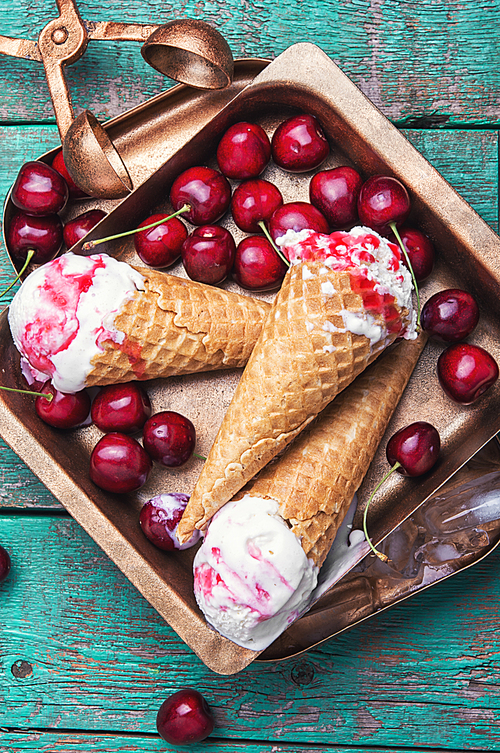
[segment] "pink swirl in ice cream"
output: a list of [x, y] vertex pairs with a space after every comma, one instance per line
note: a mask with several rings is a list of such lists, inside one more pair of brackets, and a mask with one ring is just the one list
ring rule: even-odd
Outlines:
[[114, 319], [124, 302], [134, 295], [137, 290], [144, 288], [144, 280], [141, 274], [125, 263], [103, 254], [85, 257], [68, 253], [34, 270], [25, 280], [14, 297], [9, 309], [9, 324], [14, 342], [22, 357], [23, 370], [27, 376], [44, 381], [49, 377], [55, 388], [63, 392], [72, 393], [85, 387], [85, 379], [91, 369], [91, 359], [99, 350], [99, 343], [108, 338], [120, 343], [124, 336], [113, 325]]
[[212, 518], [205, 539], [194, 560], [194, 588], [196, 599], [208, 622], [219, 632], [239, 645], [257, 650], [264, 648], [304, 611], [317, 581], [318, 570], [312, 561], [308, 560], [297, 538], [277, 512], [278, 503], [273, 500], [245, 495], [242, 499], [229, 502]]
[[[387, 332], [409, 339], [416, 338], [416, 315], [412, 303], [412, 280], [410, 272], [403, 262], [402, 253], [398, 245], [390, 242], [371, 229], [364, 227], [355, 227], [348, 231], [337, 231], [327, 235], [305, 229], [297, 233], [290, 230], [276, 241], [293, 265], [315, 261], [323, 262], [323, 274], [327, 274], [328, 270], [347, 271], [350, 277], [352, 290], [361, 296], [367, 316], [364, 322], [359, 317], [349, 316], [345, 327], [353, 332], [365, 334], [371, 339], [377, 340], [376, 332], [370, 333], [369, 316], [383, 315]], [[406, 321], [401, 322], [401, 314], [395, 304], [401, 309], [406, 309], [410, 314]], [[309, 274], [309, 268], [305, 265], [303, 274]], [[327, 295], [329, 283], [325, 282], [324, 289]]]

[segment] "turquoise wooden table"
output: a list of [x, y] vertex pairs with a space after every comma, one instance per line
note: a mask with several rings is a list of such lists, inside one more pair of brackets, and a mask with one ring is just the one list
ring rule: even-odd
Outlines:
[[[0, 451], [0, 542], [12, 555], [12, 572], [0, 588], [0, 751], [101, 752], [173, 750], [156, 735], [155, 716], [162, 701], [181, 686], [194, 686], [206, 696], [217, 720], [213, 736], [195, 748], [206, 751], [297, 753], [450, 750], [498, 750], [500, 745], [500, 639], [498, 627], [500, 596], [500, 554], [498, 550], [472, 569], [298, 657], [272, 663], [255, 662], [235, 676], [221, 677], [210, 671], [175, 634], [9, 448], [2, 444]], [[180, 15], [203, 19], [215, 25], [228, 40], [235, 57], [255, 56], [272, 58], [299, 40], [319, 45], [497, 231], [498, 227], [498, 130], [500, 123], [500, 3], [494, 0], [314, 0], [309, 4], [292, 1], [187, 0], [178, 6], [156, 0], [123, 2], [80, 0], [81, 17], [95, 21], [116, 20], [161, 23]], [[58, 145], [58, 133], [41, 64], [0, 56], [0, 196], [5, 197], [22, 163]], [[89, 108], [101, 121], [122, 112], [171, 85], [143, 62], [136, 43], [91, 43], [83, 58], [66, 71], [76, 109]], [[58, 10], [51, 0], [0, 0], [0, 34], [32, 40]], [[14, 278], [4, 247], [0, 252], [0, 281], [2, 286]]]

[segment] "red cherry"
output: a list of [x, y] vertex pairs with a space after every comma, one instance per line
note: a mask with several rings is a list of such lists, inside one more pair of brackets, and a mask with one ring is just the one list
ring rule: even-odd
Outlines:
[[12, 189], [11, 198], [15, 206], [29, 214], [36, 215], [45, 215], [54, 214], [62, 210], [66, 204], [69, 194], [68, 185], [61, 175], [49, 165], [43, 162], [34, 161], [23, 164]]
[[245, 122], [241, 122], [230, 127], [223, 136], [218, 146], [216, 155], [219, 168], [224, 175], [228, 178], [239, 180], [257, 177], [264, 169], [270, 160], [271, 152], [271, 147], [269, 139], [266, 133], [259, 125]]
[[201, 533], [197, 530], [185, 544], [180, 544], [175, 533], [189, 499], [189, 495], [178, 493], [166, 493], [156, 496], [145, 503], [140, 512], [139, 523], [146, 537], [156, 546], [165, 551], [181, 550], [192, 547], [199, 540]]
[[467, 343], [454, 343], [442, 352], [438, 360], [437, 369], [439, 381], [444, 391], [452, 400], [465, 405], [473, 403], [489, 389], [498, 379], [499, 369], [495, 360], [486, 350], [478, 346]]
[[164, 740], [173, 745], [184, 745], [199, 742], [207, 738], [212, 732], [214, 728], [214, 720], [207, 702], [199, 692], [192, 688], [185, 688], [172, 695], [162, 703], [158, 712], [156, 722], [158, 733]]
[[276, 186], [268, 181], [261, 179], [244, 181], [234, 191], [231, 202], [231, 208], [233, 219], [238, 227], [245, 232], [252, 233], [257, 233], [261, 231], [259, 223], [268, 221], [275, 210], [283, 204], [282, 194]]
[[[434, 247], [430, 239], [419, 230], [406, 226], [398, 229], [398, 231], [414, 272], [416, 281], [421, 282], [428, 278], [433, 270], [435, 257]], [[394, 238], [393, 242], [397, 242]]]
[[404, 185], [398, 180], [390, 176], [376, 175], [368, 179], [361, 187], [358, 199], [358, 215], [362, 224], [378, 231], [387, 230], [392, 222], [398, 226], [406, 220], [410, 211], [410, 201], [408, 193]]
[[412, 477], [421, 475], [428, 472], [436, 463], [440, 452], [440, 437], [436, 429], [429, 423], [421, 421], [411, 424], [397, 431], [388, 442], [386, 450], [387, 459], [390, 465], [401, 464], [396, 470], [403, 475]]
[[189, 419], [175, 411], [164, 411], [155, 414], [148, 419], [143, 429], [143, 441], [144, 447], [153, 460], [167, 467], [179, 467], [188, 461], [193, 454], [196, 442], [196, 436], [195, 427]]
[[[154, 268], [163, 268], [171, 265], [180, 257], [182, 245], [188, 234], [186, 227], [178, 218], [174, 217], [156, 227], [141, 231], [134, 235], [134, 243], [137, 254], [144, 263]], [[138, 226], [140, 228], [154, 223], [169, 216], [168, 214], [153, 214]]]
[[30, 215], [23, 212], [17, 212], [11, 219], [7, 232], [7, 246], [11, 254], [16, 260], [24, 262], [30, 250], [35, 251], [32, 261], [37, 264], [43, 264], [56, 256], [62, 246], [63, 236], [63, 225], [58, 215], [36, 216]]
[[65, 224], [63, 231], [63, 235], [64, 241], [68, 249], [77, 243], [107, 215], [105, 211], [97, 209], [92, 209], [77, 216]]
[[316, 232], [326, 234], [329, 232], [329, 226], [327, 220], [321, 212], [310, 204], [306, 202], [293, 202], [284, 204], [274, 212], [269, 221], [269, 231], [272, 238], [275, 241], [290, 229], [299, 232], [304, 229], [310, 229]]
[[447, 289], [434, 294], [426, 303], [422, 309], [421, 320], [422, 327], [433, 339], [448, 343], [457, 342], [466, 338], [475, 328], [479, 320], [479, 307], [472, 295], [460, 289]]
[[0, 583], [4, 581], [7, 577], [10, 571], [11, 567], [11, 559], [9, 554], [6, 549], [2, 546], [0, 546]]
[[56, 390], [50, 382], [46, 382], [42, 387], [40, 391], [46, 394], [52, 395], [52, 399], [50, 400], [42, 394], [35, 399], [35, 410], [38, 416], [46, 423], [54, 427], [64, 429], [74, 428], [84, 423], [89, 416], [91, 405], [91, 401], [87, 390], [82, 390], [73, 394], [67, 394]]
[[234, 262], [236, 247], [233, 237], [227, 229], [216, 225], [208, 225], [195, 229], [185, 240], [182, 247], [182, 259], [183, 265], [189, 277], [196, 281], [214, 285], [224, 280], [232, 268]]
[[69, 195], [71, 199], [87, 198], [87, 194], [83, 191], [75, 184], [66, 167], [63, 156], [62, 150], [60, 150], [53, 159], [52, 163], [52, 167], [63, 177], [67, 184], [69, 189]]
[[127, 435], [116, 432], [107, 434], [99, 440], [92, 452], [90, 460], [90, 478], [98, 486], [106, 491], [120, 493], [127, 493], [138, 489], [145, 484], [152, 468], [152, 460], [140, 444], [133, 438]]
[[91, 416], [95, 425], [103, 432], [118, 432], [126, 434], [131, 434], [140, 431], [151, 414], [151, 405], [148, 395], [142, 387], [133, 381], [129, 383], [109, 385], [102, 387], [92, 403]]
[[271, 290], [279, 286], [288, 268], [278, 255], [268, 240], [263, 236], [248, 236], [241, 241], [237, 247], [233, 271], [233, 275], [238, 284], [243, 288], [256, 291], [262, 291]]
[[288, 119], [279, 125], [273, 135], [271, 143], [272, 155], [276, 164], [285, 170], [293, 172], [304, 172], [318, 167], [328, 155], [330, 150], [328, 141], [317, 119], [311, 115], [299, 115]]
[[360, 190], [363, 181], [359, 173], [354, 169], [348, 166], [342, 166], [316, 173], [311, 180], [309, 187], [309, 193], [311, 204], [321, 211], [333, 228], [341, 228], [356, 222], [358, 216], [357, 211], [357, 203]]
[[221, 218], [228, 208], [231, 200], [231, 187], [226, 177], [216, 170], [203, 166], [196, 166], [185, 171], [175, 179], [170, 192], [170, 198], [174, 211], [179, 211], [186, 203], [191, 207], [190, 211], [183, 215], [188, 221], [195, 225], [202, 225], [215, 223]]

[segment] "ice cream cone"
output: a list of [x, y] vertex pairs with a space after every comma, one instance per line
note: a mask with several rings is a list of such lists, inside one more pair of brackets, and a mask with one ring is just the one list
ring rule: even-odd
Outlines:
[[144, 278], [146, 290], [138, 290], [134, 297], [124, 303], [114, 321], [115, 328], [126, 335], [121, 344], [112, 339], [100, 342], [102, 349], [92, 360], [92, 369], [86, 380], [86, 386], [90, 386], [180, 375], [226, 368], [239, 368], [245, 365], [261, 330], [270, 306], [267, 302], [152, 270], [135, 267]]
[[227, 502], [254, 476], [283, 449], [396, 338], [406, 333], [412, 336], [411, 283], [405, 306], [400, 305], [393, 295], [374, 293], [373, 287], [363, 288], [365, 277], [358, 278], [352, 269], [335, 270], [324, 259], [307, 261], [292, 265], [288, 271], [227, 411], [179, 526], [179, 539], [189, 538], [195, 528], [203, 529], [215, 512]]

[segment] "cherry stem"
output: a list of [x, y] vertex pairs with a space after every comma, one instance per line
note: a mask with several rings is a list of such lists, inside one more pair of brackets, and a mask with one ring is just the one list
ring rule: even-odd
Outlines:
[[44, 397], [50, 402], [52, 401], [54, 396], [49, 393], [43, 393], [35, 391], [30, 390], [26, 390], [18, 388], [10, 388], [6, 386], [0, 385], [0, 389], [7, 391], [16, 392], [24, 394], [33, 395], [37, 397]]
[[204, 456], [196, 453], [193, 453], [193, 456], [201, 460], [205, 461], [208, 459]]
[[414, 287], [416, 296], [417, 304], [417, 326], [420, 327], [420, 311], [421, 309], [419, 291], [418, 286], [415, 274], [412, 265], [405, 247], [403, 243], [395, 222], [391, 222], [389, 225], [393, 232], [396, 238], [401, 249], [403, 254], [412, 277]]
[[162, 219], [148, 225], [135, 228], [135, 229], [104, 238], [89, 241], [83, 244], [82, 249], [84, 252], [92, 249], [96, 246], [105, 242], [114, 240], [147, 230], [151, 229], [191, 210], [191, 206], [188, 204], [184, 204], [181, 208], [172, 214]]
[[368, 533], [367, 526], [367, 517], [368, 509], [376, 493], [382, 485], [401, 465], [401, 464], [398, 460], [376, 486], [369, 498], [363, 514], [363, 530], [367, 541], [373, 553], [383, 562], [388, 562], [389, 558], [384, 554], [378, 550], [376, 548], [373, 544]]
[[31, 249], [28, 252], [27, 256], [22, 268], [10, 285], [0, 294], [0, 298], [4, 296], [15, 284], [19, 280], [21, 276], [24, 272], [29, 264], [35, 253], [35, 250]]
[[261, 228], [264, 234], [273, 248], [280, 258], [286, 265], [288, 267], [290, 267], [290, 261], [286, 257], [280, 248], [276, 245], [269, 232], [263, 220], [258, 222], [258, 224]]

